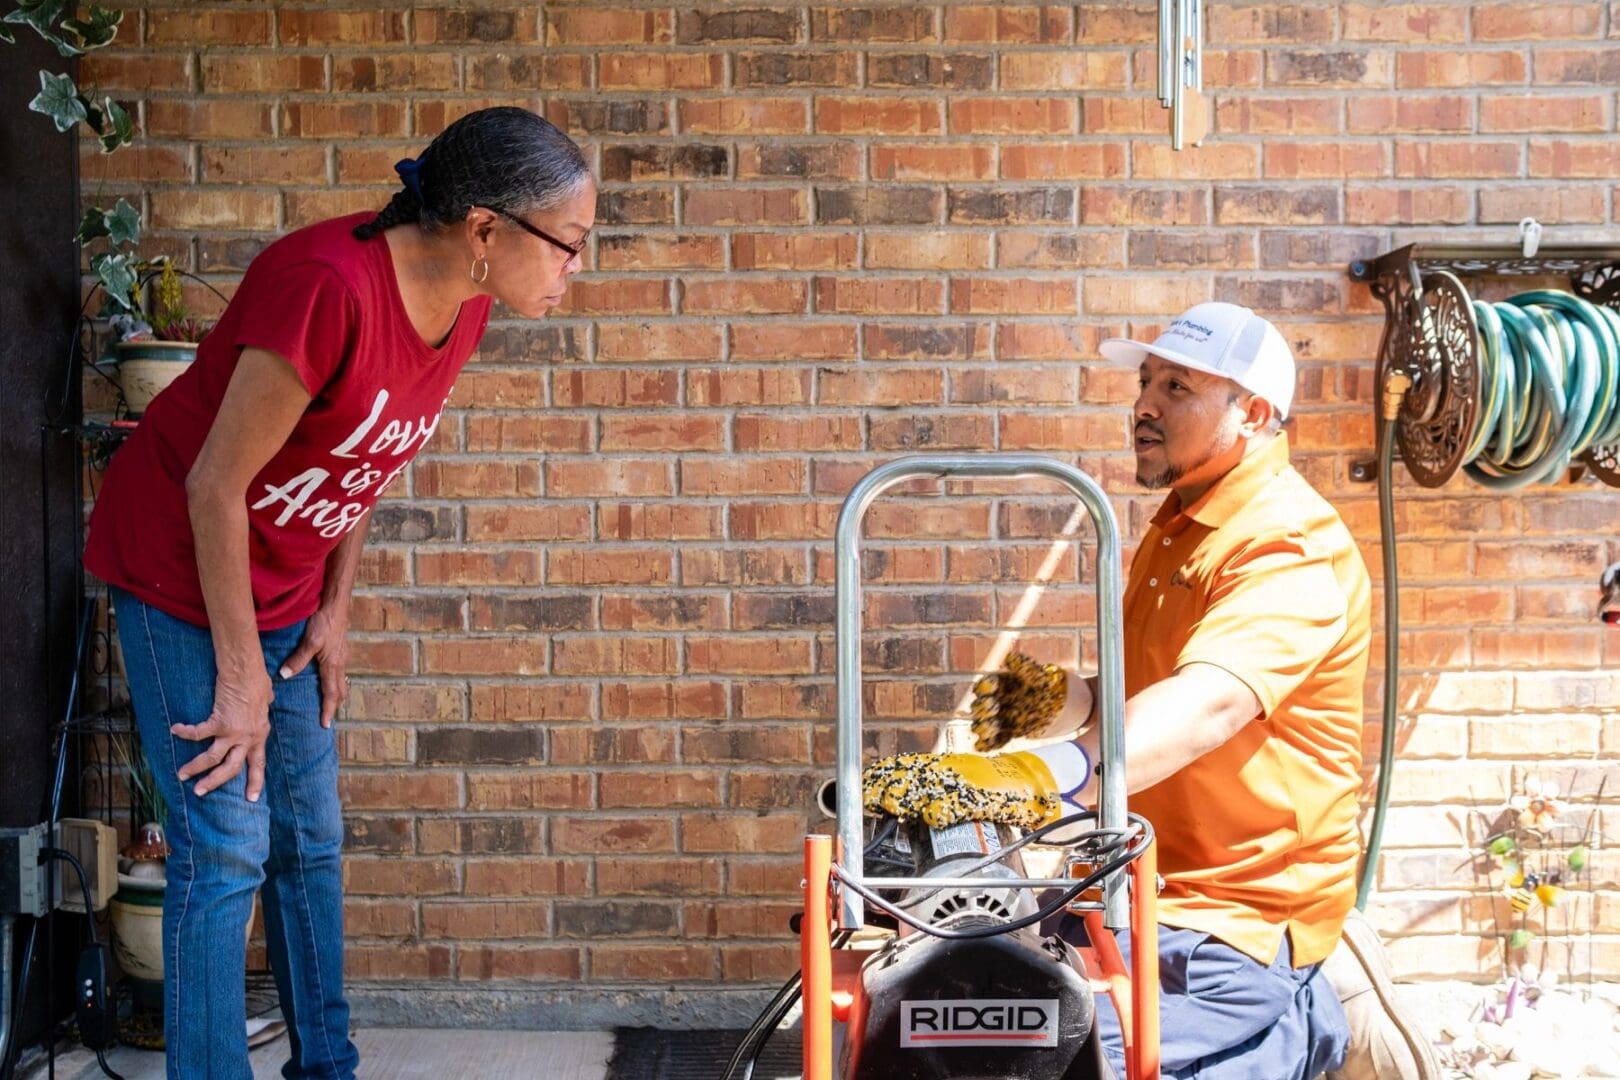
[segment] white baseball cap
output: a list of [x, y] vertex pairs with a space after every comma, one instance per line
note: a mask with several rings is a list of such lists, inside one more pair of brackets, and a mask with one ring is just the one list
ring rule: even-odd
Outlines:
[[1287, 418], [1295, 388], [1295, 361], [1289, 345], [1274, 325], [1244, 306], [1222, 302], [1210, 302], [1197, 305], [1176, 318], [1151, 344], [1123, 338], [1109, 338], [1099, 345], [1102, 357], [1121, 364], [1138, 364], [1150, 353], [1196, 371], [1224, 377], [1271, 403], [1281, 417]]

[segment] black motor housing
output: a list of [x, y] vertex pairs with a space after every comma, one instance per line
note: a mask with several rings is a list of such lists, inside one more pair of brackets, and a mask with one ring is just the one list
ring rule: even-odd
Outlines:
[[[1113, 1080], [1095, 1029], [1095, 1006], [1089, 983], [1080, 974], [1074, 949], [1058, 937], [1045, 937], [1028, 928], [972, 940], [947, 940], [920, 933], [892, 942], [863, 967], [865, 1016], [851, 1018], [838, 1075], [849, 1080]], [[990, 920], [969, 916], [955, 921], [957, 928], [988, 924]]]

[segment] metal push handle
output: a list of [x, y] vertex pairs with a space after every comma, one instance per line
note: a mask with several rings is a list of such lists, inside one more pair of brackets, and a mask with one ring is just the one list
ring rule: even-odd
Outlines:
[[[1060, 481], [1079, 498], [1093, 521], [1097, 536], [1098, 680], [1097, 705], [1100, 724], [1101, 790], [1098, 808], [1102, 828], [1123, 828], [1127, 825], [1123, 727], [1124, 683], [1122, 642], [1119, 632], [1122, 616], [1121, 544], [1117, 519], [1100, 485], [1078, 468], [1049, 458], [1015, 454], [911, 456], [895, 460], [870, 471], [847, 496], [840, 513], [835, 538], [836, 587], [837, 783], [837, 819], [842, 875], [858, 884], [863, 883], [863, 812], [860, 783], [862, 710], [861, 609], [861, 528], [866, 512], [877, 497], [896, 484], [915, 479], [1010, 479], [1039, 477]], [[1104, 921], [1110, 929], [1129, 925], [1125, 891], [1125, 874], [1119, 872], [1104, 882]], [[863, 923], [864, 902], [851, 888], [841, 890], [840, 927], [857, 930]]]

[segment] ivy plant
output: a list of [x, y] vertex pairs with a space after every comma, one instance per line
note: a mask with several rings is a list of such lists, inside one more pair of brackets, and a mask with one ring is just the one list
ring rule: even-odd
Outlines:
[[[92, 204], [81, 220], [75, 236], [80, 244], [105, 239], [107, 248], [93, 256], [89, 265], [105, 291], [110, 313], [140, 314], [140, 277], [146, 266], [137, 252], [141, 226], [139, 211], [121, 197], [109, 208]], [[15, 26], [27, 27], [67, 58], [75, 58], [114, 41], [125, 13], [93, 4], [83, 18], [67, 0], [18, 0], [17, 7], [0, 19], [0, 41], [15, 44]], [[82, 123], [94, 133], [103, 153], [111, 153], [134, 142], [134, 122], [127, 109], [113, 98], [80, 88], [70, 75], [41, 70], [39, 94], [28, 104], [30, 109], [49, 118], [60, 133], [72, 133]]]

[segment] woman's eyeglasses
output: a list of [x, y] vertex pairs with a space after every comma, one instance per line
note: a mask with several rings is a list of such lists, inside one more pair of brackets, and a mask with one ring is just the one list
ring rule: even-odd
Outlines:
[[504, 217], [524, 230], [563, 251], [571, 258], [577, 258], [586, 246], [588, 235], [580, 239], [577, 244], [569, 244], [552, 236], [515, 214], [500, 207], [488, 207], [494, 212]]

